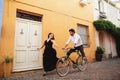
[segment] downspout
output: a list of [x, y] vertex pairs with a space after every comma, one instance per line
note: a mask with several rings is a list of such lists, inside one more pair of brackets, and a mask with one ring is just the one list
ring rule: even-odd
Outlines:
[[[107, 34], [109, 35], [110, 45], [110, 51], [109, 58], [112, 58], [112, 44], [111, 35]], [[108, 5], [110, 5], [110, 0], [108, 0]], [[108, 8], [107, 10], [109, 10]], [[108, 6], [107, 5], [107, 7], [108, 7]]]
[[[1, 43], [2, 35], [2, 22], [3, 18], [2, 20], [3, 14], [4, 2], [4, 0], [0, 0], [0, 55], [1, 53], [1, 45], [2, 41]], [[3, 77], [4, 75], [4, 62], [3, 64]], [[2, 56], [1, 55], [1, 57], [2, 57]]]
[[4, 4], [4, 0], [0, 0], [0, 42], [1, 40], [2, 28], [2, 22], [3, 10]]
[[112, 44], [111, 35], [108, 34], [110, 43], [110, 51], [109, 58], [112, 58]]

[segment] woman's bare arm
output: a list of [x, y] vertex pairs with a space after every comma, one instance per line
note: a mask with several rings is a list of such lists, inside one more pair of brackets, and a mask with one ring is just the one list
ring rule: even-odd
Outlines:
[[42, 48], [46, 45], [42, 44], [43, 45], [39, 48], [36, 49], [38, 50], [42, 49]]
[[53, 44], [57, 47], [60, 48], [60, 46], [53, 40], [52, 39]]
[[43, 44], [40, 49], [41, 49], [46, 45]]

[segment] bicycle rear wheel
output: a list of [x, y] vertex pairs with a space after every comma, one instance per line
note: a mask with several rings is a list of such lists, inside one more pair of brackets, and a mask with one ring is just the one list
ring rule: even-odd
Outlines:
[[79, 57], [77, 60], [78, 68], [80, 71], [85, 71], [87, 68], [87, 62], [81, 59], [83, 58]]
[[57, 74], [62, 77], [67, 75], [69, 71], [69, 59], [65, 60], [65, 57], [61, 58], [60, 58], [57, 63], [56, 68]]

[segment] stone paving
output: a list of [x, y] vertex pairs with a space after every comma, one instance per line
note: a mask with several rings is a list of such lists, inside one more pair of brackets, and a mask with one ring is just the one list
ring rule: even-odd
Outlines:
[[[51, 71], [53, 72], [49, 73], [49, 75], [43, 77], [42, 74], [43, 74], [43, 70], [40, 70], [38, 71], [25, 74], [18, 75], [16, 76], [12, 76], [8, 78], [5, 79], [7, 80], [120, 80], [120, 59], [116, 58], [117, 59], [111, 59], [100, 62], [93, 62], [88, 64], [88, 67], [86, 71], [82, 72], [78, 71], [78, 69], [69, 68], [71, 69], [68, 75], [64, 77], [59, 77], [56, 72], [57, 71]], [[4, 79], [0, 79], [0, 80], [4, 80]]]

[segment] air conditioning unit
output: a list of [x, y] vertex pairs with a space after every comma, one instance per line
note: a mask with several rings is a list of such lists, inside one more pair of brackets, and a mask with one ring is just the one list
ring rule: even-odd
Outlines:
[[84, 6], [86, 6], [88, 4], [88, 0], [80, 0], [80, 4]]
[[106, 19], [107, 17], [107, 16], [105, 12], [100, 12], [99, 17], [103, 19]]

